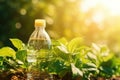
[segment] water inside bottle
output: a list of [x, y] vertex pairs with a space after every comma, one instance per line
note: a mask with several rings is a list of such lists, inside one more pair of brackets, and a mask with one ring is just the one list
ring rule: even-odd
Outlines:
[[27, 59], [27, 60], [29, 63], [33, 63], [37, 61], [37, 55], [35, 50], [28, 50]]
[[50, 41], [45, 39], [37, 39], [31, 38], [29, 41], [29, 46], [31, 46], [36, 50], [45, 49], [49, 49], [50, 47]]

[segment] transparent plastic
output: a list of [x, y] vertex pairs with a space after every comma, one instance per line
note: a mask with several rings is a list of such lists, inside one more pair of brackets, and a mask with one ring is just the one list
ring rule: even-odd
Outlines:
[[48, 34], [45, 30], [46, 25], [45, 20], [44, 20], [39, 19], [35, 20], [35, 29], [31, 35], [30, 36], [28, 43], [28, 51], [27, 60], [29, 64], [28, 69], [27, 80], [33, 80], [31, 79], [36, 80], [42, 80], [40, 79], [39, 78], [40, 74], [39, 76], [39, 70], [37, 70], [38, 68], [38, 64], [37, 63], [39, 62], [38, 57], [39, 54], [43, 54], [38, 52], [38, 51], [42, 49], [50, 49], [51, 42], [50, 38]]
[[36, 56], [38, 55], [37, 52], [38, 51], [41, 49], [50, 49], [51, 42], [50, 38], [48, 34], [45, 30], [46, 24], [45, 20], [41, 19], [37, 19], [36, 18], [35, 23], [34, 27], [35, 25], [35, 30], [33, 32], [30, 36], [28, 43], [28, 49], [29, 47], [28, 53], [28, 57], [27, 55], [28, 62], [36, 62]]
[[45, 32], [45, 27], [35, 27], [35, 29], [33, 33], [31, 35], [28, 42], [28, 46], [33, 49], [37, 50], [44, 49], [49, 49], [51, 44], [50, 38], [46, 31]]

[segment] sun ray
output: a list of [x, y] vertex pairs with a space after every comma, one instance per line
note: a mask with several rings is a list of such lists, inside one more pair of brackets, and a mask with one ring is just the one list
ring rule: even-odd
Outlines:
[[[120, 16], [120, 0], [83, 0], [80, 5], [80, 10], [84, 13], [88, 13], [89, 15], [90, 16], [91, 16], [91, 19], [90, 20], [98, 24], [102, 24], [102, 22], [106, 19], [108, 18], [106, 17], [116, 16]], [[90, 11], [91, 10], [95, 10], [91, 12], [93, 13], [91, 14], [92, 13], [89, 14]]]

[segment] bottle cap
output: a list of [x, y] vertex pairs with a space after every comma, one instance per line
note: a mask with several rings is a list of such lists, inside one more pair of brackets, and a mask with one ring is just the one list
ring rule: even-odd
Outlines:
[[35, 27], [45, 27], [46, 25], [46, 20], [42, 19], [35, 19]]

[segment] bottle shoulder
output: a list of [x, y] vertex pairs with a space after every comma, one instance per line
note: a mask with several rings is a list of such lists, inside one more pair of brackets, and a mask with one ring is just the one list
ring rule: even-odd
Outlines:
[[48, 34], [45, 30], [34, 30], [30, 36], [30, 38], [38, 38], [39, 39], [40, 38], [45, 39], [49, 39], [50, 38]]

